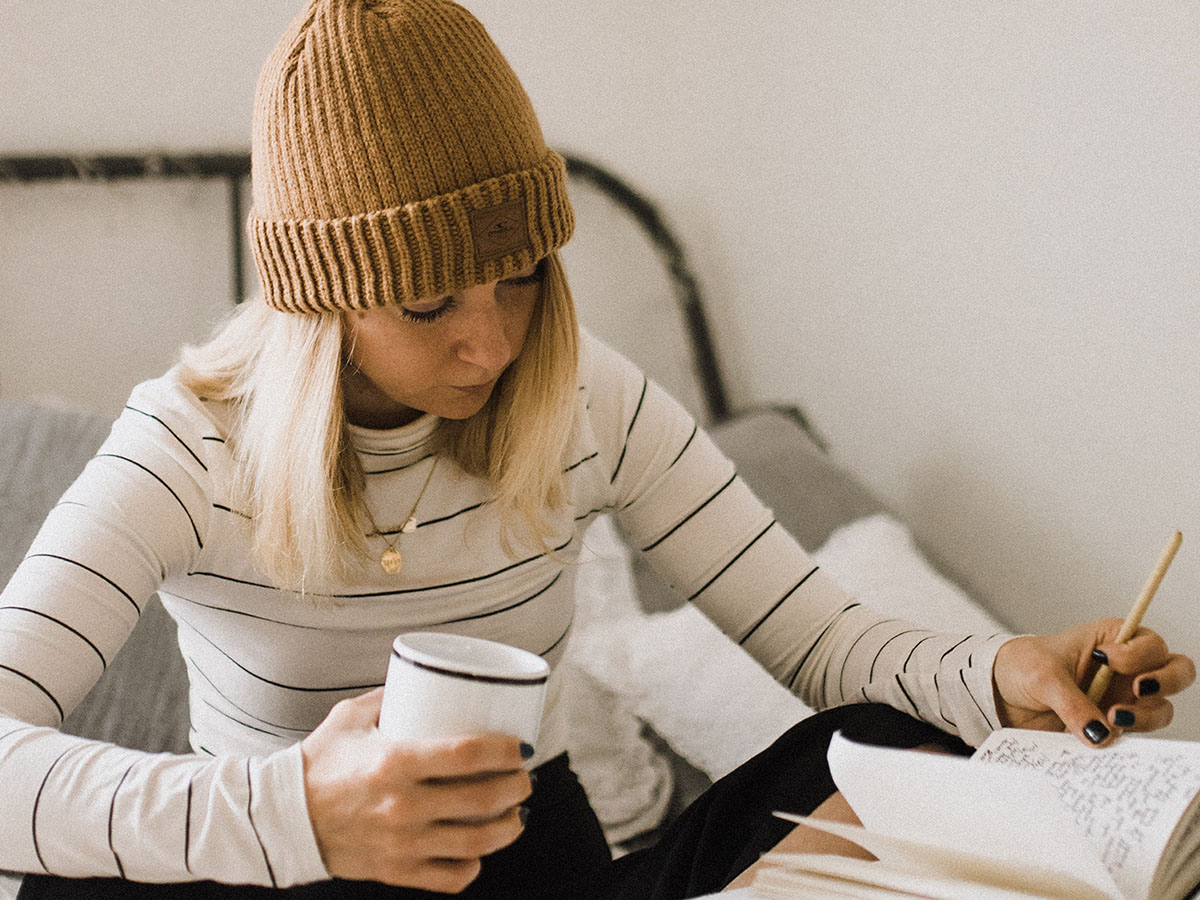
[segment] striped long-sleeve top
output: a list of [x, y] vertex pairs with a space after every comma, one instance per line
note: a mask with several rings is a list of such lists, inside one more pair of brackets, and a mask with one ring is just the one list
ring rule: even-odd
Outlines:
[[[866, 700], [889, 703], [976, 743], [997, 724], [990, 669], [1002, 638], [939, 634], [878, 616], [826, 579], [683, 409], [618, 354], [585, 334], [580, 370], [578, 437], [566, 466], [571, 505], [551, 513], [553, 551], [507, 554], [499, 537], [498, 513], [487, 484], [442, 459], [420, 503], [420, 525], [413, 533], [395, 534], [430, 472], [433, 416], [392, 431], [352, 430], [367, 478], [367, 502], [383, 534], [369, 538], [377, 558], [390, 540], [405, 556], [402, 572], [388, 576], [373, 562], [329, 596], [317, 599], [275, 589], [249, 561], [250, 522], [231, 494], [233, 464], [225, 405], [197, 399], [172, 373], [137, 387], [103, 447], [51, 513], [0, 599], [0, 869], [156, 881], [207, 879], [283, 886], [327, 878], [308, 819], [299, 743], [338, 701], [383, 683], [393, 637], [410, 629], [446, 630], [501, 640], [559, 661], [571, 634], [575, 603], [573, 569], [587, 524], [607, 511], [670, 583], [781, 681], [814, 707]], [[150, 754], [62, 734], [57, 728], [112, 660], [155, 590], [178, 625], [178, 639], [190, 679], [193, 755]], [[536, 760], [548, 759], [565, 749], [558, 677], [552, 675]]]

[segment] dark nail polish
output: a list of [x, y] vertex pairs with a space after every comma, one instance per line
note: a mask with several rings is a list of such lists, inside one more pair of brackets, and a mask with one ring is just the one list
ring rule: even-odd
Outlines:
[[1158, 693], [1160, 689], [1160, 685], [1157, 679], [1151, 678], [1145, 678], [1140, 681], [1138, 688], [1138, 696], [1150, 696]]
[[522, 759], [527, 760], [531, 758], [534, 754], [534, 747], [528, 743], [522, 742], [520, 746], [520, 752]]
[[523, 828], [526, 824], [531, 813], [528, 807], [523, 805], [518, 808], [518, 812], [520, 823]]
[[1091, 658], [1100, 665], [1108, 665], [1108, 659], [1106, 654], [1100, 649], [1096, 648], [1091, 653]]
[[1110, 734], [1109, 730], [1098, 720], [1092, 720], [1083, 728], [1083, 733], [1088, 740], [1094, 744], [1098, 744], [1105, 740]]
[[1136, 722], [1136, 718], [1133, 712], [1124, 709], [1120, 709], [1115, 712], [1113, 720], [1115, 725], [1122, 728], [1128, 728], [1133, 726]]

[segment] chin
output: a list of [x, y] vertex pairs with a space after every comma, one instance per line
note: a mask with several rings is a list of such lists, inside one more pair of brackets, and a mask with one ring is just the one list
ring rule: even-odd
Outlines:
[[481, 411], [486, 405], [491, 396], [490, 392], [481, 398], [461, 398], [456, 401], [444, 404], [442, 409], [432, 410], [440, 418], [455, 420], [464, 420], [470, 418]]

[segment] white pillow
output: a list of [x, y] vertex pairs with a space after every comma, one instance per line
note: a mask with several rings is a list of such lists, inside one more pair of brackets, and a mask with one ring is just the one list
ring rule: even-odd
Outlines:
[[[715, 781], [770, 744], [791, 725], [812, 712], [715, 627], [695, 608], [687, 605], [667, 613], [642, 614], [633, 595], [628, 553], [609, 524], [593, 526], [587, 542], [602, 554], [603, 564], [585, 565], [579, 572], [581, 589], [589, 592], [580, 610], [579, 628], [573, 639], [573, 663], [626, 704], [686, 759]], [[907, 529], [888, 515], [872, 515], [836, 530], [813, 558], [847, 591], [885, 613], [940, 629], [993, 633], [1004, 629], [962, 591], [932, 568], [917, 549]]]

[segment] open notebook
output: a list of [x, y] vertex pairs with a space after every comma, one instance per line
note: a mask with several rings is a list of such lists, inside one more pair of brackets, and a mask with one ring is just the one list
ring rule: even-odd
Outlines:
[[1200, 743], [1126, 735], [1105, 750], [1087, 747], [1068, 734], [1005, 729], [994, 733], [970, 759], [860, 745], [836, 735], [828, 756], [834, 780], [864, 827], [784, 816], [849, 839], [879, 858], [874, 862], [829, 855], [774, 853], [753, 884], [756, 895], [767, 898], [844, 898], [909, 897], [985, 900], [1184, 900], [1200, 882]]

